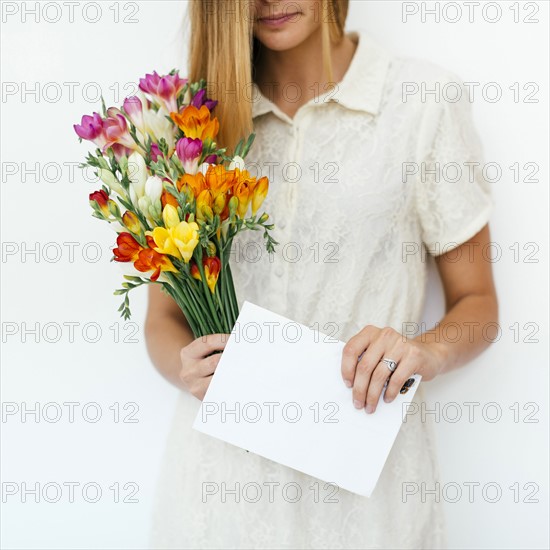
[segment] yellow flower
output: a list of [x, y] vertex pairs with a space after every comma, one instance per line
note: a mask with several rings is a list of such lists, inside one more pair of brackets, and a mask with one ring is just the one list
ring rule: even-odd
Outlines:
[[172, 238], [171, 231], [173, 230], [160, 227], [155, 227], [152, 232], [152, 236], [156, 246], [154, 250], [162, 254], [167, 254], [179, 258], [181, 258], [179, 251]]
[[157, 246], [154, 250], [160, 253], [170, 255], [183, 260], [186, 264], [189, 262], [195, 249], [199, 242], [198, 225], [194, 222], [189, 223], [181, 220], [176, 226], [167, 228], [157, 227], [152, 231], [152, 236]]
[[163, 210], [163, 215], [162, 213], [164, 223], [166, 228], [170, 228], [174, 227], [180, 223], [180, 221], [176, 207], [171, 204], [166, 204]]
[[196, 216], [198, 220], [204, 220], [207, 218], [212, 218], [212, 196], [211, 192], [207, 189], [206, 189], [200, 193], [196, 200]]
[[194, 222], [189, 223], [182, 221], [174, 228], [172, 228], [172, 238], [179, 251], [184, 262], [188, 263], [193, 255], [193, 252], [199, 242], [199, 226]]
[[253, 191], [252, 202], [252, 215], [255, 216], [265, 199], [267, 195], [269, 185], [268, 178], [264, 176], [265, 177], [260, 178], [256, 184]]
[[141, 231], [141, 225], [137, 217], [134, 213], [130, 211], [126, 211], [122, 217], [122, 221], [128, 230], [133, 233], [139, 235]]

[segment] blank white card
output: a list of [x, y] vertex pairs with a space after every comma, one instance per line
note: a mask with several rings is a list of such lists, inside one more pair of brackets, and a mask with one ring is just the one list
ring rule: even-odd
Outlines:
[[371, 495], [420, 381], [420, 375], [413, 375], [414, 383], [405, 394], [401, 394], [391, 403], [385, 403], [381, 398], [374, 414], [353, 408], [351, 390], [344, 385], [341, 375], [341, 356], [344, 343], [250, 303], [245, 302], [194, 423], [194, 429], [350, 491], [367, 497]]

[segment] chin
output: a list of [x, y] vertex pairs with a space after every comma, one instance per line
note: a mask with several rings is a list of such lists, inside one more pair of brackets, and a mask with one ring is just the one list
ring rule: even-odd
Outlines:
[[300, 45], [310, 37], [313, 31], [293, 29], [264, 29], [262, 28], [255, 32], [255, 36], [262, 45], [270, 50], [277, 51], [283, 51], [290, 50]]

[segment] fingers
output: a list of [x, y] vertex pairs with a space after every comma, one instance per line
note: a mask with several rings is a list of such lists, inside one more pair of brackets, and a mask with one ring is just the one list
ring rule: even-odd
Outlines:
[[358, 362], [360, 357], [367, 348], [379, 330], [373, 326], [369, 325], [349, 340], [343, 349], [341, 369], [342, 376], [345, 384], [349, 387], [353, 387]]
[[198, 375], [202, 377], [211, 376], [215, 371], [222, 356], [221, 354], [215, 354], [200, 360], [197, 364], [197, 369]]
[[357, 366], [354, 379], [352, 395], [354, 406], [359, 409], [364, 408], [366, 403], [367, 394], [368, 390], [373, 382], [373, 375], [377, 366], [382, 358], [384, 353], [384, 343], [382, 338], [377, 338], [363, 354]]
[[391, 377], [384, 394], [384, 401], [389, 402], [393, 401], [400, 391], [406, 381], [414, 374], [420, 371], [420, 353], [417, 347], [413, 345], [408, 345], [403, 357], [396, 370]]
[[[342, 376], [347, 385], [352, 388], [352, 397], [354, 406], [359, 409], [364, 408], [367, 413], [373, 413], [376, 409], [382, 393], [388, 402], [393, 400], [405, 382], [418, 367], [418, 350], [410, 343], [403, 340], [403, 336], [393, 329], [388, 327], [381, 329], [369, 325], [349, 341], [344, 348], [342, 360]], [[394, 360], [397, 364], [396, 372], [391, 372], [386, 363], [382, 361], [385, 357]]]
[[225, 347], [230, 336], [226, 334], [211, 334], [196, 339], [184, 348], [189, 356], [195, 358], [203, 358], [217, 351], [222, 351]]
[[180, 352], [181, 364], [182, 366], [179, 375], [181, 381], [184, 387], [192, 394], [202, 400], [210, 382], [211, 378], [217, 367], [222, 355], [216, 352], [223, 351], [228, 341], [229, 335], [221, 334], [214, 334], [198, 338], [186, 346], [182, 348]]

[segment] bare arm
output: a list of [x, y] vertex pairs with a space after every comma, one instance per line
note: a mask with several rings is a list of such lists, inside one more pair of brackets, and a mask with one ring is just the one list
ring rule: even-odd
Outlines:
[[[424, 380], [430, 380], [439, 374], [461, 366], [480, 353], [488, 346], [496, 331], [496, 323], [498, 319], [498, 307], [490, 260], [483, 257], [482, 251], [485, 244], [490, 242], [489, 226], [485, 227], [467, 242], [453, 250], [435, 259], [443, 283], [446, 300], [446, 314], [433, 330], [408, 340], [390, 327], [381, 328], [369, 325], [349, 340], [343, 350], [342, 365], [342, 376], [346, 384], [353, 388], [352, 397], [356, 409], [365, 407], [368, 413], [374, 412], [383, 391], [385, 401], [392, 401], [408, 378], [415, 373], [421, 374]], [[383, 360], [384, 358], [393, 360], [397, 364], [393, 373]], [[385, 392], [384, 387], [389, 377], [389, 381]]]
[[180, 309], [171, 297], [164, 293], [159, 285], [151, 284], [149, 288], [149, 298], [147, 315], [145, 325], [145, 335], [148, 352], [153, 363], [159, 372], [169, 381], [178, 387], [184, 389], [179, 375], [182, 367], [180, 356], [181, 349], [192, 342], [194, 338], [190, 327]]
[[455, 250], [436, 257], [436, 263], [444, 288], [447, 313], [437, 325], [415, 339], [428, 343], [439, 343], [444, 356], [439, 373], [447, 372], [463, 365], [478, 355], [488, 347], [497, 334], [498, 304], [492, 273], [492, 264], [489, 258], [483, 256], [484, 247], [490, 242], [490, 232], [488, 224], [478, 234]]
[[145, 335], [148, 352], [155, 367], [165, 378], [177, 387], [191, 393], [200, 399], [204, 397], [212, 376], [222, 355], [212, 353], [223, 350], [227, 340], [226, 335], [211, 335], [201, 338], [195, 339], [191, 329], [180, 309], [171, 297], [165, 294], [158, 285], [149, 285], [149, 301], [145, 327]]

